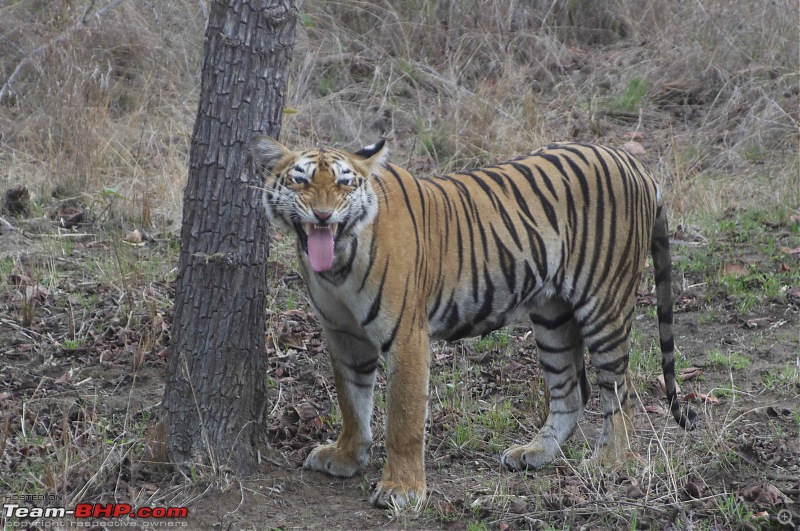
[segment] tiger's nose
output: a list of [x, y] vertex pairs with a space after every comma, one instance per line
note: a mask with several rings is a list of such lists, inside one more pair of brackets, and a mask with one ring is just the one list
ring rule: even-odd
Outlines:
[[329, 210], [319, 210], [313, 209], [313, 213], [317, 218], [320, 221], [324, 221], [328, 220], [331, 216], [333, 212]]

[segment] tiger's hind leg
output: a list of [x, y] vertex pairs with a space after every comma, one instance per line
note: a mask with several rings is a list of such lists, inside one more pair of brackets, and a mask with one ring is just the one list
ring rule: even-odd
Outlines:
[[590, 387], [586, 376], [584, 359], [585, 347], [571, 308], [566, 302], [552, 299], [531, 314], [537, 347], [539, 363], [551, 396], [547, 421], [529, 444], [513, 446], [502, 454], [502, 463], [511, 470], [523, 470], [527, 468], [538, 468], [551, 463], [561, 454], [561, 445], [573, 434], [590, 394]]
[[585, 333], [585, 337], [593, 364], [597, 371], [597, 382], [600, 389], [601, 402], [603, 407], [603, 422], [602, 431], [598, 439], [596, 450], [590, 461], [605, 465], [616, 465], [625, 461], [630, 454], [633, 431], [632, 418], [632, 396], [629, 391], [628, 370], [629, 339], [632, 322], [633, 307], [632, 303], [626, 317], [622, 317], [615, 321], [611, 321], [599, 330], [594, 330], [591, 324], [583, 328], [594, 333]]
[[379, 357], [378, 349], [367, 340], [342, 331], [337, 331], [324, 327], [334, 374], [339, 406], [342, 416], [342, 430], [335, 444], [321, 445], [313, 449], [303, 464], [305, 469], [315, 470], [339, 477], [351, 477], [368, 463], [372, 441], [371, 422], [373, 407], [373, 390], [377, 372]]

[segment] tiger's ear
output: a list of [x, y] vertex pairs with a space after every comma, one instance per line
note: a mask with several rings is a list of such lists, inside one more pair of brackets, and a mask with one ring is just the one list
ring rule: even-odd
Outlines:
[[369, 174], [372, 175], [379, 173], [380, 167], [385, 163], [388, 158], [389, 150], [385, 146], [385, 139], [381, 138], [378, 142], [364, 147], [353, 153], [357, 157], [361, 158]]
[[270, 171], [274, 170], [278, 164], [283, 158], [292, 154], [292, 152], [276, 140], [266, 135], [256, 134], [252, 138], [249, 146], [253, 159]]

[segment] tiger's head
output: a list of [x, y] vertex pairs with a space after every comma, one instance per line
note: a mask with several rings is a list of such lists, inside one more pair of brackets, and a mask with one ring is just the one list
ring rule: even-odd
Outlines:
[[287, 229], [295, 231], [302, 249], [307, 253], [311, 267], [316, 272], [328, 271], [334, 263], [337, 241], [356, 235], [376, 217], [378, 206], [378, 199], [370, 183], [370, 178], [378, 173], [388, 154], [384, 140], [351, 153], [335, 148], [314, 149], [297, 152], [290, 150], [274, 139], [264, 135], [255, 135], [251, 143], [251, 150], [254, 161], [263, 168], [265, 175], [264, 202], [269, 220]]

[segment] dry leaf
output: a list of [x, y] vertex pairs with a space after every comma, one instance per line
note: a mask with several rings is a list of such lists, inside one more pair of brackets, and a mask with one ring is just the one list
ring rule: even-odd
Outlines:
[[[666, 397], [666, 386], [663, 374], [656, 377], [657, 389], [657, 394], [662, 397]], [[677, 394], [680, 394], [681, 390], [677, 382], [675, 384]]]
[[637, 499], [644, 498], [645, 494], [640, 487], [634, 484], [632, 484], [627, 486], [625, 490], [625, 496], [632, 499]]
[[136, 245], [140, 245], [143, 244], [143, 239], [142, 235], [138, 229], [134, 229], [134, 230], [128, 233], [123, 239], [125, 242]]
[[307, 422], [314, 419], [318, 417], [318, 413], [316, 407], [308, 403], [303, 403], [292, 407], [297, 414], [301, 422]]
[[505, 372], [512, 373], [516, 372], [525, 367], [524, 365], [514, 360], [512, 360], [504, 367]]
[[688, 381], [696, 378], [702, 374], [702, 371], [699, 367], [691, 367], [685, 368], [678, 371], [678, 376], [684, 381]]
[[792, 255], [800, 255], [800, 246], [794, 248], [790, 248], [781, 246], [780, 248], [781, 252]]
[[514, 497], [510, 499], [509, 508], [512, 513], [519, 514], [524, 514], [528, 513], [527, 501], [523, 498], [518, 497]]
[[779, 490], [774, 485], [768, 484], [760, 484], [747, 487], [742, 491], [742, 495], [746, 500], [754, 503], [760, 506], [772, 506], [782, 502], [782, 496]]
[[84, 213], [83, 209], [64, 206], [51, 216], [55, 219], [58, 220], [61, 226], [65, 228], [71, 228], [84, 221]]
[[708, 489], [708, 485], [703, 479], [698, 477], [694, 477], [689, 480], [686, 485], [685, 489], [687, 493], [691, 498], [698, 499], [705, 496], [705, 494]]
[[745, 321], [745, 326], [751, 329], [760, 327], [764, 327], [773, 323], [772, 318], [768, 317], [762, 317], [760, 318], [756, 318], [750, 319]]
[[632, 141], [624, 142], [623, 146], [626, 151], [632, 155], [642, 155], [646, 153], [646, 151], [642, 145], [638, 142]]
[[721, 271], [721, 275], [726, 276], [730, 276], [738, 278], [744, 276], [748, 274], [748, 269], [744, 265], [736, 263], [728, 263], [723, 266]]
[[649, 413], [657, 414], [663, 416], [667, 414], [666, 410], [663, 406], [659, 405], [649, 405], [644, 407], [645, 411]]
[[639, 131], [634, 131], [630, 132], [626, 132], [623, 136], [629, 140], [634, 141], [640, 142], [644, 139], [644, 135], [643, 132]]
[[43, 286], [39, 285], [33, 286], [27, 286], [25, 289], [25, 295], [26, 299], [30, 301], [35, 299], [43, 302], [49, 294], [49, 290]]
[[7, 276], [6, 279], [7, 284], [17, 286], [28, 285], [32, 283], [33, 281], [29, 276], [20, 274], [12, 273]]
[[715, 404], [720, 402], [718, 398], [712, 395], [704, 393], [697, 393], [691, 392], [693, 393], [689, 393], [685, 396], [685, 400], [690, 401], [705, 401], [709, 403]]

